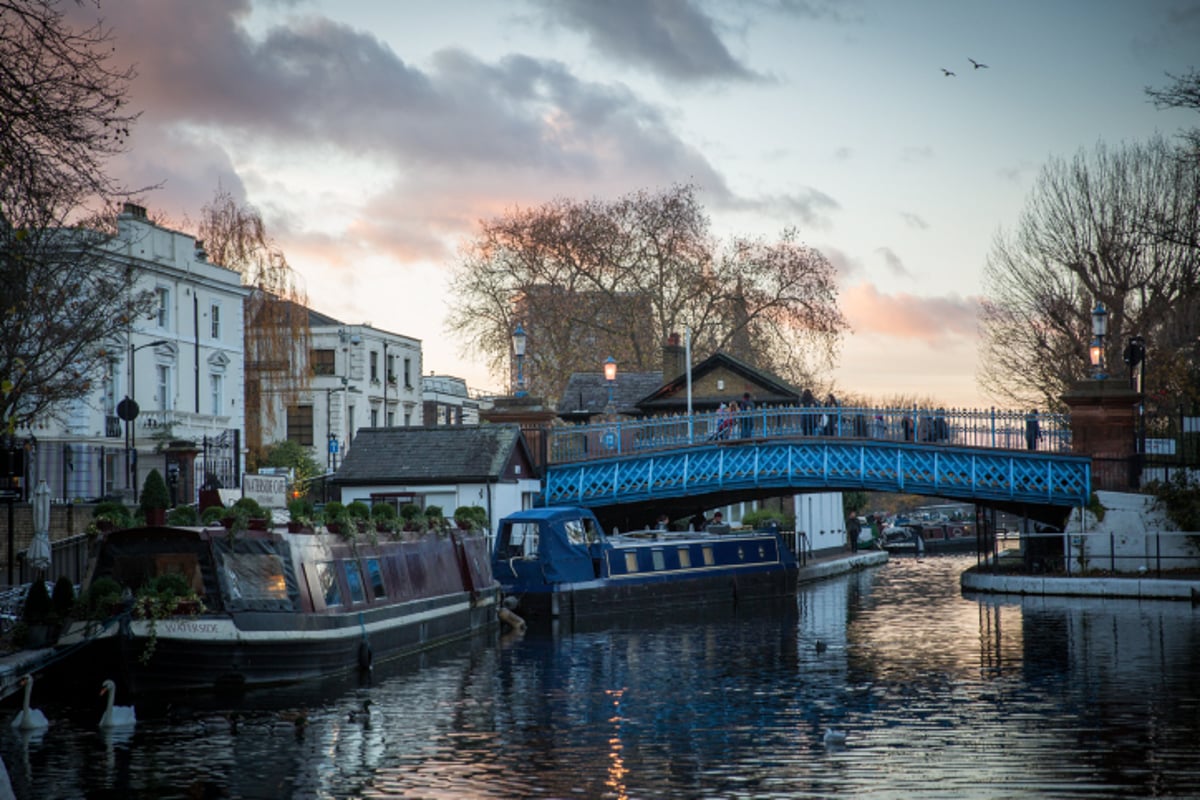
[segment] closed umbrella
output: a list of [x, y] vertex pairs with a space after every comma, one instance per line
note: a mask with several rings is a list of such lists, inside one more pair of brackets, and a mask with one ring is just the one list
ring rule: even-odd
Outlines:
[[34, 527], [34, 537], [26, 553], [27, 561], [35, 571], [43, 571], [49, 569], [51, 562], [51, 545], [49, 536], [50, 516], [50, 490], [45, 480], [40, 480], [34, 492], [32, 504]]

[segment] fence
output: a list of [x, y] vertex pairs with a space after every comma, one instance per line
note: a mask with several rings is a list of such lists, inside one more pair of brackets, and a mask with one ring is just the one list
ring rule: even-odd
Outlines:
[[[54, 581], [64, 575], [77, 585], [81, 583], [87, 566], [92, 538], [85, 534], [80, 534], [51, 543], [51, 565], [45, 573], [47, 580]], [[32, 582], [36, 576], [34, 570], [27, 562], [25, 552], [20, 552], [17, 561], [17, 584], [24, 584]]]
[[716, 441], [807, 436], [917, 442], [997, 449], [1026, 449], [1059, 453], [1071, 451], [1071, 439], [1068, 416], [1060, 414], [1038, 414], [1034, 426], [1026, 413], [1017, 411], [952, 409], [769, 406], [730, 415], [718, 411], [556, 427], [549, 429], [548, 457], [550, 463], [566, 463], [602, 458], [629, 452], [676, 448]]
[[1175, 573], [1200, 574], [1200, 534], [1190, 532], [1166, 531], [1132, 535], [1109, 532], [1068, 532], [1021, 533], [1021, 549], [1005, 552], [993, 551], [989, 560], [990, 570], [995, 573], [1016, 574], [1053, 574], [1079, 577], [1110, 574], [1163, 578]]

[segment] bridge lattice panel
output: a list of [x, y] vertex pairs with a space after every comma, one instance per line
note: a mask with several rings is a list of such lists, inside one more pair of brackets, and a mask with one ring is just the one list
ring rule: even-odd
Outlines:
[[574, 464], [554, 464], [546, 471], [546, 499], [548, 504], [600, 505], [693, 495], [743, 488], [818, 489], [862, 489], [931, 495], [959, 499], [992, 499], [1064, 506], [1085, 505], [1090, 494], [1090, 460], [1084, 457], [1060, 454], [861, 442], [795, 441], [716, 446], [620, 457]]

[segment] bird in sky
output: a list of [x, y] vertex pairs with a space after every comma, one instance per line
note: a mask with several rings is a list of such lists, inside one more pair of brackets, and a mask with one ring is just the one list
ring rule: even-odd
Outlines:
[[954, 77], [955, 73], [945, 68], [941, 68], [942, 72], [943, 72], [945, 77]]
[[968, 61], [972, 64], [974, 69], [988, 68], [988, 65], [981, 63], [975, 61], [974, 59], [968, 58]]

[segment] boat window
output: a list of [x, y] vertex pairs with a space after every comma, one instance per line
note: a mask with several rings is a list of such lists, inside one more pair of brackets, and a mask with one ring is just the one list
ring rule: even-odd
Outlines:
[[335, 574], [333, 562], [318, 562], [316, 566], [316, 572], [324, 597], [325, 607], [330, 608], [341, 604], [341, 597]]
[[702, 547], [703, 557], [703, 562], [705, 566], [711, 566], [715, 565], [715, 560], [713, 550], [711, 545], [705, 545]]
[[386, 591], [380, 561], [376, 558], [371, 558], [366, 561], [368, 577], [372, 588], [372, 594], [375, 599], [381, 599], [386, 597]]
[[680, 547], [678, 550], [679, 563], [681, 568], [691, 568], [690, 550], [686, 547]]
[[280, 556], [273, 554], [260, 554], [227, 553], [223, 555], [221, 575], [224, 591], [230, 601], [252, 602], [257, 601], [278, 601], [290, 605], [287, 590], [283, 562]]
[[580, 519], [572, 519], [564, 521], [564, 528], [567, 534], [568, 539], [572, 544], [581, 545], [586, 543], [586, 534], [584, 526], [584, 520]]
[[636, 551], [627, 551], [625, 554], [625, 565], [627, 573], [635, 573], [639, 571]]
[[656, 549], [652, 551], [653, 570], [661, 570], [665, 569], [665, 560], [663, 550]]
[[508, 529], [507, 546], [504, 552], [498, 554], [503, 558], [530, 558], [536, 556], [538, 549], [538, 522], [514, 522], [509, 524]]
[[584, 530], [584, 539], [587, 544], [593, 544], [601, 539], [600, 532], [596, 526], [595, 520], [588, 518], [584, 518], [582, 522]]
[[344, 562], [351, 604], [363, 603], [366, 600], [361, 568], [358, 562], [353, 560], [348, 560]]

